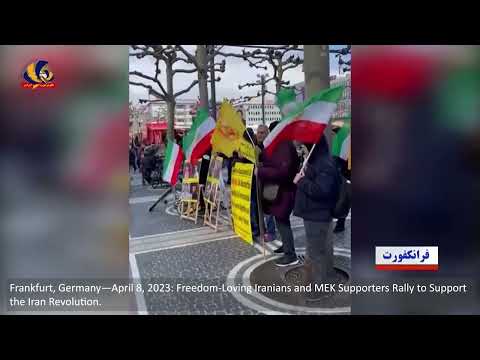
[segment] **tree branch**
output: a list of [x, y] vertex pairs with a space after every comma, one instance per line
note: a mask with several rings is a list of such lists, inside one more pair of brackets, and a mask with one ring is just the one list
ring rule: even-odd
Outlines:
[[179, 45], [175, 45], [176, 49], [177, 49], [182, 52], [191, 63], [193, 63], [196, 68], [198, 68], [198, 64], [196, 60], [196, 57], [191, 54], [182, 47], [184, 46]]
[[303, 63], [303, 61], [300, 63], [297, 64], [295, 63], [285, 67], [284, 69], [283, 67], [283, 70], [284, 72], [290, 69], [298, 67], [298, 64], [299, 66], [302, 62]]
[[[149, 80], [159, 85], [160, 88], [164, 95], [165, 97], [167, 94], [167, 93], [161, 83], [158, 79], [158, 75], [157, 71], [155, 77], [152, 77], [144, 74], [138, 71], [132, 71], [128, 73], [130, 74], [129, 75], [137, 76], [144, 79]], [[157, 61], [158, 63], [158, 58]]]
[[152, 86], [142, 83], [139, 82], [129, 81], [129, 84], [136, 86], [138, 86], [143, 87], [147, 89], [152, 93], [159, 98], [164, 101], [167, 101], [167, 97], [163, 95], [154, 89], [153, 88]]
[[136, 53], [129, 53], [130, 56], [135, 56], [140, 59], [148, 55], [154, 55], [154, 51], [149, 50], [149, 46], [146, 45], [142, 47], [143, 46], [134, 45], [130, 45], [133, 50], [140, 50], [140, 52]]
[[270, 78], [266, 80], [265, 79], [265, 84], [266, 84], [271, 81], [276, 79], [273, 77], [272, 77]]
[[181, 95], [188, 92], [189, 91], [196, 85], [198, 84], [198, 80], [194, 80], [190, 85], [189, 87], [185, 89], [174, 94], [174, 98], [176, 98]]
[[156, 83], [157, 83], [164, 94], [167, 95], [167, 91], [165, 89], [162, 85], [160, 79], [159, 81], [158, 76], [161, 72], [159, 65], [160, 58], [157, 58], [155, 64], [155, 75]]
[[217, 51], [216, 54], [225, 57], [233, 57], [240, 58], [246, 61], [250, 64], [251, 67], [253, 67], [266, 70], [266, 67], [256, 65], [263, 62], [267, 59], [265, 59], [257, 57], [254, 58], [262, 59], [262, 61], [254, 62], [249, 59], [249, 57], [254, 57], [249, 53], [244, 51], [243, 54], [235, 53], [227, 53], [219, 51]]
[[185, 58], [181, 57], [177, 57], [175, 60], [175, 62], [181, 61], [187, 64], [192, 64], [192, 61], [189, 60]]
[[156, 82], [156, 80], [155, 78], [144, 74], [138, 71], [130, 71], [129, 74], [130, 75], [141, 77], [141, 78], [146, 79], [151, 81]]
[[221, 50], [224, 46], [225, 45], [221, 45], [215, 48], [214, 49], [213, 56], [214, 56], [218, 55]]
[[197, 69], [195, 68], [191, 68], [193, 69], [177, 69], [172, 71], [173, 75], [175, 75], [177, 73], [192, 73], [197, 72]]

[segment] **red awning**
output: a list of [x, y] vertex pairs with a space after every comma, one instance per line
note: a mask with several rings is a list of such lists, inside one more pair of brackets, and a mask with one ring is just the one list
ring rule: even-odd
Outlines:
[[147, 123], [146, 126], [148, 130], [157, 130], [155, 131], [162, 130], [167, 130], [167, 123], [165, 122], [149, 122], [151, 123]]

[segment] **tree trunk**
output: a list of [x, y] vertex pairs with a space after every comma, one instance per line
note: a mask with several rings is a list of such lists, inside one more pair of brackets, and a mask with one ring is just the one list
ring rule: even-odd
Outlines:
[[197, 55], [198, 71], [199, 90], [200, 100], [200, 107], [204, 107], [208, 109], [208, 94], [207, 71], [207, 56], [206, 45], [197, 45], [197, 52], [196, 57]]
[[262, 75], [261, 82], [262, 80], [261, 95], [262, 101], [261, 105], [262, 113], [262, 124], [265, 125], [265, 89], [266, 91], [265, 86], [266, 86], [264, 82], [265, 82], [265, 79]]
[[173, 101], [169, 101], [167, 104], [168, 108], [168, 120], [167, 135], [167, 139], [173, 141], [175, 137], [174, 132], [175, 111], [175, 106], [176, 104], [174, 100]]
[[[330, 84], [329, 73], [329, 56], [328, 45], [304, 45], [304, 61], [305, 83], [306, 94], [307, 98], [313, 95], [319, 91], [328, 88]], [[318, 240], [322, 242], [322, 247], [326, 249], [325, 261], [316, 262], [311, 258], [321, 258], [322, 256], [318, 246], [316, 247], [312, 246], [312, 239], [307, 239], [307, 255], [305, 263], [305, 269], [308, 283], [317, 284], [330, 281], [327, 274], [331, 274], [334, 272], [333, 263], [333, 245], [329, 238], [329, 234]], [[324, 133], [330, 145], [331, 139], [331, 127], [329, 123]], [[315, 256], [311, 256], [312, 252], [316, 252]], [[312, 271], [314, 267], [317, 271]]]
[[[280, 63], [277, 70], [276, 88], [276, 95], [281, 89], [281, 84], [283, 76], [283, 71], [282, 66]], [[281, 63], [281, 58], [280, 61]]]
[[[328, 45], [304, 45], [304, 64], [305, 82], [306, 96], [307, 98], [313, 95], [319, 91], [330, 87], [329, 62], [329, 52]], [[331, 143], [331, 125], [329, 124], [325, 130], [324, 133], [329, 144]]]
[[167, 139], [173, 141], [174, 139], [174, 132], [175, 110], [175, 101], [173, 89], [173, 77], [172, 62], [166, 62], [166, 77], [167, 87], [168, 99], [167, 103], [168, 115]]

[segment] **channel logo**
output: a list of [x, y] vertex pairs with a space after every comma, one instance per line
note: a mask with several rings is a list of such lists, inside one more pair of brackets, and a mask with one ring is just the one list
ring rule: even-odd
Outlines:
[[50, 69], [48, 65], [48, 61], [42, 60], [37, 60], [26, 67], [23, 73], [23, 78], [22, 87], [26, 89], [49, 88], [55, 88], [54, 78], [54, 74]]
[[438, 247], [434, 246], [427, 246], [413, 247], [409, 246], [403, 247], [393, 247], [377, 246], [375, 249], [375, 264], [377, 270], [396, 271], [438, 271], [439, 266], [438, 257]]

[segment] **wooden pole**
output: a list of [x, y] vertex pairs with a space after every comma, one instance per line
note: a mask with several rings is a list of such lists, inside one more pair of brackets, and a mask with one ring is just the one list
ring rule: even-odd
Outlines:
[[[265, 260], [266, 254], [265, 240], [264, 215], [263, 210], [261, 202], [260, 185], [258, 174], [256, 176], [255, 174], [256, 184], [257, 207], [258, 211], [259, 217], [259, 223], [260, 235], [262, 242], [263, 252], [263, 256]], [[246, 132], [255, 151], [255, 158], [256, 162], [255, 165], [258, 169], [259, 158], [259, 154], [256, 150], [256, 146], [247, 130]]]
[[302, 167], [300, 171], [301, 172], [303, 172], [306, 165], [309, 159], [315, 148], [316, 144], [314, 144], [307, 157], [303, 163]]

